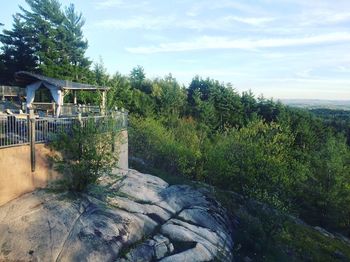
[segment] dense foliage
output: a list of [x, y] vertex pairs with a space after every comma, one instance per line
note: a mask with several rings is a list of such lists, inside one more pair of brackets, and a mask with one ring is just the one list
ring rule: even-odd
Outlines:
[[[149, 92], [132, 86], [132, 79], [127, 89], [130, 98], [139, 102], [142, 97], [142, 103], [127, 101], [122, 105], [129, 109], [131, 114], [130, 125], [130, 147], [132, 155], [143, 159], [149, 165], [176, 175], [180, 175], [206, 182], [226, 190], [232, 190], [247, 197], [267, 203], [277, 208], [297, 215], [314, 225], [320, 225], [332, 230], [337, 230], [350, 234], [350, 172], [349, 168], [350, 152], [345, 136], [347, 131], [305, 110], [289, 108], [279, 103], [262, 97], [256, 99], [251, 92], [239, 94], [230, 86], [210, 79], [194, 78], [188, 88], [179, 86], [172, 77], [168, 77], [151, 81]], [[150, 80], [144, 79], [149, 86]]]

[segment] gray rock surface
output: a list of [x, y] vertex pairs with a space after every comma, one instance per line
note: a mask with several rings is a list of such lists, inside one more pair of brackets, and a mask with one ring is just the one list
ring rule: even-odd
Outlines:
[[127, 174], [121, 175], [116, 169], [112, 175], [101, 178], [99, 185], [92, 188], [88, 194], [51, 193], [47, 190], [40, 190], [27, 194], [0, 207], [0, 261], [160, 261], [209, 261], [213, 260], [226, 261], [232, 261], [231, 251], [233, 246], [230, 223], [224, 211], [216, 201], [204, 193], [189, 186], [176, 185], [170, 186], [160, 178], [130, 170]]

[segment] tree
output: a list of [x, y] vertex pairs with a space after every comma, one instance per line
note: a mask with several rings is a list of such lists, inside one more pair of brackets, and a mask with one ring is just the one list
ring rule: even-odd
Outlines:
[[290, 204], [291, 193], [297, 181], [304, 181], [303, 173], [297, 172], [297, 163], [293, 162], [290, 147], [293, 143], [294, 138], [290, 131], [275, 123], [268, 124], [261, 120], [257, 120], [240, 129], [231, 129], [227, 134], [219, 135], [213, 143], [213, 148], [208, 153], [206, 167], [207, 173], [206, 180], [223, 188], [233, 190], [239, 193], [275, 206], [282, 209], [289, 208]]
[[12, 30], [4, 30], [0, 37], [0, 41], [3, 45], [1, 49], [2, 49], [1, 59], [2, 69], [0, 73], [0, 78], [2, 82], [6, 83], [10, 83], [13, 81], [14, 73], [21, 70], [32, 71], [36, 71], [38, 63], [34, 48], [35, 44], [35, 40], [32, 33], [32, 28], [27, 24], [21, 20], [19, 15], [13, 16], [14, 21]]
[[241, 101], [243, 108], [244, 117], [245, 123], [243, 124], [246, 124], [252, 120], [256, 117], [257, 105], [256, 99], [255, 99], [254, 95], [250, 89], [248, 92], [243, 92], [241, 96]]
[[157, 113], [164, 115], [176, 115], [177, 117], [184, 111], [185, 101], [186, 97], [185, 90], [181, 88], [175, 78], [173, 78], [171, 74], [170, 74], [163, 79], [154, 79], [152, 87], [152, 95], [155, 99], [157, 104]]
[[[240, 126], [242, 123], [242, 105], [239, 94], [233, 89], [231, 84], [226, 85], [217, 81], [208, 78], [204, 80], [197, 75], [192, 81], [188, 89], [188, 95], [187, 99], [189, 107], [188, 113], [198, 119], [206, 119], [207, 125], [211, 127], [211, 129], [223, 131], [226, 128], [236, 126]], [[203, 112], [205, 114], [200, 116], [199, 111]], [[210, 115], [210, 119], [208, 119], [207, 115]]]
[[130, 81], [133, 83], [140, 83], [145, 79], [145, 75], [144, 68], [142, 66], [138, 65], [137, 67], [133, 68], [130, 74]]
[[84, 24], [84, 20], [81, 13], [77, 13], [72, 5], [63, 10], [60, 4], [57, 0], [25, 0], [29, 6], [29, 11], [20, 6], [21, 11], [14, 16], [14, 22], [12, 30], [4, 30], [0, 38], [3, 45], [3, 59], [6, 66], [5, 74], [12, 76], [13, 72], [21, 70], [36, 71], [44, 74], [48, 76], [84, 82], [87, 71], [91, 63], [84, 55], [87, 48], [87, 41], [83, 39], [82, 28]]
[[301, 212], [311, 223], [334, 229], [345, 229], [349, 230], [350, 222], [350, 213], [349, 209], [350, 201], [350, 171], [349, 167], [350, 159], [350, 151], [346, 144], [344, 136], [329, 136], [320, 150], [313, 152], [311, 166], [312, 174], [305, 185], [303, 195], [304, 196], [301, 200], [302, 206]]
[[130, 73], [130, 81], [132, 88], [138, 89], [150, 95], [151, 91], [150, 85], [145, 83], [146, 78], [145, 75], [144, 69], [142, 66], [138, 65], [137, 67], [133, 68], [131, 72]]
[[121, 108], [126, 108], [130, 110], [132, 109], [133, 99], [133, 91], [131, 88], [129, 80], [127, 76], [124, 76], [119, 73], [115, 73], [112, 77], [109, 82], [109, 86], [111, 87], [107, 94], [107, 108], [111, 109], [116, 107]]
[[83, 34], [82, 29], [85, 23], [85, 19], [83, 18], [82, 13], [77, 13], [73, 4], [69, 5], [71, 6], [65, 8], [65, 16], [64, 25], [66, 36], [66, 43], [65, 41], [67, 52], [69, 64], [70, 63], [75, 66], [88, 67], [91, 63], [85, 56], [85, 52], [88, 47], [88, 42], [84, 38]]

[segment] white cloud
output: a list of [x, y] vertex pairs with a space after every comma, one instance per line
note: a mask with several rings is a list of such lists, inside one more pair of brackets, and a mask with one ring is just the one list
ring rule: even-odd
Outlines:
[[101, 0], [95, 3], [96, 10], [97, 9], [107, 9], [116, 7], [121, 8], [127, 8], [131, 9], [132, 8], [136, 8], [141, 9], [147, 6], [148, 6], [149, 2], [147, 1], [134, 1], [116, 0]]
[[191, 11], [187, 11], [186, 14], [187, 16], [191, 17], [195, 17], [199, 15], [200, 14], [196, 11], [192, 10]]
[[240, 24], [244, 24], [252, 26], [262, 26], [274, 20], [275, 18], [244, 17], [230, 16], [222, 17], [215, 20], [212, 19], [208, 20], [202, 20], [194, 18], [180, 18], [173, 15], [169, 15], [167, 16], [136, 16], [125, 19], [106, 19], [101, 21], [96, 24], [98, 27], [102, 27], [106, 28], [119, 30], [132, 29], [152, 29], [183, 28], [185, 29], [200, 30], [212, 29], [217, 30], [228, 30], [235, 25]]
[[230, 22], [235, 21], [233, 22], [238, 22], [246, 24], [253, 26], [261, 26], [266, 24], [275, 20], [275, 18], [271, 17], [244, 17], [232, 16], [228, 16], [224, 18], [225, 21]]
[[339, 66], [335, 69], [339, 72], [346, 73], [350, 73], [350, 66]]
[[162, 29], [168, 27], [174, 20], [172, 17], [168, 16], [149, 17], [143, 16], [136, 16], [128, 19], [108, 19], [97, 23], [97, 26], [100, 27], [111, 29], [121, 30], [134, 29], [144, 29], [151, 30]]
[[237, 10], [237, 11], [249, 14], [259, 14], [266, 13], [265, 9], [256, 4], [248, 4], [244, 1], [220, 0], [222, 1], [210, 1], [210, 4], [206, 3], [205, 7], [209, 9], [228, 9], [228, 8]]
[[124, 4], [124, 0], [103, 0], [101, 1], [100, 1], [96, 3], [96, 7], [99, 9], [103, 9], [112, 7], [119, 6], [123, 4]]
[[231, 16], [225, 16], [214, 19], [202, 19], [195, 17], [194, 13], [192, 17], [187, 12], [186, 17], [180, 17], [174, 14], [170, 14], [165, 16], [153, 15], [144, 15], [132, 16], [125, 19], [106, 19], [96, 23], [98, 27], [120, 30], [133, 29], [141, 29], [154, 30], [174, 28], [188, 29], [201, 31], [209, 29], [222, 31], [223, 30], [230, 31], [235, 28], [237, 29], [242, 24], [261, 28], [276, 19], [272, 17], [253, 17]]
[[330, 11], [332, 10], [312, 10], [314, 11], [305, 12], [301, 17], [301, 25], [304, 26], [321, 25], [325, 25], [336, 24], [350, 21], [350, 12], [334, 11], [336, 10]]
[[304, 70], [303, 70], [299, 72], [296, 73], [296, 77], [301, 78], [310, 78], [311, 76], [312, 69], [306, 69]]
[[252, 39], [233, 39], [225, 37], [218, 37], [204, 36], [193, 40], [180, 42], [160, 43], [159, 45], [151, 46], [147, 46], [131, 47], [126, 49], [128, 52], [135, 53], [145, 54], [167, 52], [177, 52], [201, 50], [214, 49], [244, 49], [249, 50], [263, 48], [268, 48], [287, 47], [309, 45], [316, 45], [320, 44], [341, 42], [346, 41], [350, 41], [350, 33], [346, 32], [340, 32], [334, 33], [316, 35], [290, 38], [274, 38]]

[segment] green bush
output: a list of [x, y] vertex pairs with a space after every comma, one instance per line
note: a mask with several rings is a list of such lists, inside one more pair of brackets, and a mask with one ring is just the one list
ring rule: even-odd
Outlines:
[[140, 157], [147, 162], [147, 164], [164, 170], [172, 174], [191, 176], [192, 178], [198, 169], [201, 153], [199, 146], [200, 140], [196, 135], [194, 129], [187, 126], [191, 124], [184, 121], [178, 123], [177, 128], [170, 130], [165, 127], [161, 122], [151, 118], [142, 119], [138, 118], [130, 118], [129, 140], [130, 152], [132, 156]]
[[288, 129], [274, 123], [265, 123], [261, 120], [257, 120], [240, 129], [231, 129], [228, 133], [217, 136], [210, 150], [207, 151], [207, 160], [205, 165], [206, 175], [206, 180], [210, 183], [225, 189], [233, 190], [246, 196], [271, 204], [276, 207], [281, 208], [287, 208], [290, 190], [297, 181], [302, 181], [303, 177], [295, 177], [301, 174], [294, 172], [296, 165], [292, 165], [292, 157], [290, 152], [290, 148], [293, 143], [294, 138]]
[[60, 152], [54, 158], [54, 162], [57, 170], [63, 175], [63, 179], [60, 182], [64, 189], [75, 191], [83, 191], [88, 185], [96, 182], [99, 177], [103, 174], [110, 172], [112, 168], [116, 166], [118, 159], [118, 154], [115, 149], [115, 144], [118, 134], [112, 120], [100, 120], [97, 122], [92, 119], [88, 119], [83, 126], [79, 123], [74, 125], [71, 133], [61, 133], [50, 146]]

